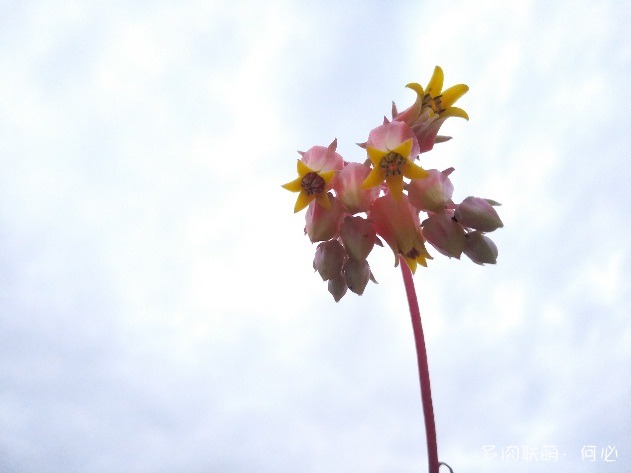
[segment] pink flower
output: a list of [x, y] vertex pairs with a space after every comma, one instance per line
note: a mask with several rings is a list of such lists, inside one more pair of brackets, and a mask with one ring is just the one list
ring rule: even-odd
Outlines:
[[431, 150], [435, 142], [447, 141], [450, 137], [438, 137], [437, 133], [444, 122], [448, 117], [454, 116], [469, 119], [467, 113], [463, 110], [452, 105], [470, 89], [464, 84], [459, 84], [442, 91], [444, 76], [442, 69], [436, 66], [426, 89], [417, 83], [411, 83], [406, 86], [417, 93], [415, 104], [399, 114], [393, 105], [393, 120], [406, 122], [413, 131], [418, 141], [421, 153]]
[[368, 157], [372, 163], [372, 170], [361, 186], [366, 190], [380, 185], [385, 181], [388, 188], [396, 200], [400, 200], [403, 193], [403, 177], [418, 179], [426, 176], [427, 172], [413, 162], [419, 150], [417, 141], [409, 127], [404, 122], [392, 122], [381, 125], [370, 132], [366, 147]]
[[294, 208], [294, 212], [298, 212], [306, 207], [315, 200], [320, 205], [325, 208], [330, 208], [330, 204], [327, 190], [331, 189], [336, 172], [342, 169], [343, 165], [343, 160], [341, 156], [335, 152], [337, 142], [335, 139], [327, 148], [320, 146], [315, 146], [306, 152], [298, 152], [303, 157], [297, 161], [297, 167], [298, 177], [292, 181], [281, 186], [292, 192], [299, 192]]
[[403, 256], [411, 270], [415, 272], [417, 265], [427, 266], [426, 260], [431, 258], [425, 247], [417, 211], [410, 205], [406, 194], [398, 202], [391, 194], [387, 194], [377, 199], [373, 204], [369, 213], [369, 219], [373, 221], [377, 233], [388, 243], [395, 255], [395, 266], [398, 265], [399, 255]]
[[361, 212], [368, 212], [372, 203], [378, 196], [380, 191], [379, 187], [375, 187], [368, 189], [364, 189], [361, 184], [367, 177], [371, 170], [368, 166], [358, 163], [348, 163], [338, 174], [334, 181], [333, 188], [349, 213], [353, 214]]
[[339, 228], [345, 214], [345, 209], [337, 198], [329, 195], [330, 206], [327, 208], [320, 205], [315, 201], [310, 204], [306, 214], [306, 223], [305, 232], [309, 237], [312, 242], [325, 241], [338, 236]]

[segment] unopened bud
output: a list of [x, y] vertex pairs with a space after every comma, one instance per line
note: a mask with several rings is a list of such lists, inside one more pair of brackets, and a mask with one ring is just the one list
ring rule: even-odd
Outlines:
[[346, 256], [346, 252], [343, 246], [336, 240], [331, 240], [319, 244], [316, 249], [313, 265], [314, 269], [318, 272], [324, 281], [340, 276]]
[[456, 207], [455, 216], [459, 223], [466, 227], [485, 232], [490, 232], [504, 226], [493, 206], [501, 205], [493, 200], [469, 196], [463, 202]]
[[345, 283], [351, 291], [359, 295], [362, 295], [371, 276], [370, 268], [366, 260], [360, 260], [348, 259], [344, 265], [343, 272]]
[[423, 235], [429, 243], [441, 253], [446, 256], [459, 259], [463, 251], [465, 243], [465, 233], [463, 228], [458, 222], [454, 221], [448, 213], [442, 213], [438, 214], [433, 214], [422, 223], [423, 227]]
[[361, 217], [353, 217], [347, 216], [344, 220], [340, 227], [340, 236], [349, 255], [353, 258], [359, 260], [363, 260], [367, 258], [371, 251], [376, 241], [376, 232], [370, 221]]
[[339, 302], [346, 293], [348, 289], [343, 276], [339, 276], [328, 281], [328, 289], [334, 298], [335, 302]]
[[498, 251], [496, 246], [492, 240], [478, 231], [473, 231], [466, 235], [464, 250], [465, 255], [471, 259], [474, 263], [482, 265], [485, 264], [495, 264], [498, 256]]

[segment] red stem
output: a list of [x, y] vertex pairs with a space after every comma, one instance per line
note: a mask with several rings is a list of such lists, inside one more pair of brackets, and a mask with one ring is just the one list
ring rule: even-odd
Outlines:
[[415, 341], [419, 373], [420, 386], [427, 442], [429, 473], [438, 473], [440, 466], [438, 458], [437, 441], [436, 431], [431, 393], [428, 361], [418, 302], [411, 271], [403, 258], [399, 259], [409, 306]]

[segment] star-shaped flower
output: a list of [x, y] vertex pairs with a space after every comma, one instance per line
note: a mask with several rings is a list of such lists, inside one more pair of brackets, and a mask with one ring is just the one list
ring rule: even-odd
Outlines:
[[298, 212], [306, 207], [315, 199], [322, 206], [328, 210], [331, 206], [327, 192], [335, 175], [336, 170], [322, 171], [316, 171], [307, 166], [300, 158], [297, 162], [297, 170], [299, 177], [288, 183], [281, 186], [292, 192], [299, 192], [294, 209], [294, 213]]
[[403, 177], [414, 179], [424, 178], [428, 175], [426, 171], [413, 162], [414, 157], [418, 154], [419, 147], [413, 132], [404, 122], [388, 122], [376, 128], [371, 131], [366, 145], [366, 150], [372, 165], [371, 171], [362, 184], [362, 188], [367, 189], [380, 185], [385, 180], [387, 186], [395, 199], [400, 201], [403, 191]]

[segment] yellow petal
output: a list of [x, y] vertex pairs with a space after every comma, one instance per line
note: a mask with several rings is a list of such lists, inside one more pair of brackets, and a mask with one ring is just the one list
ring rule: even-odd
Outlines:
[[323, 179], [325, 182], [325, 184], [329, 184], [334, 177], [336, 172], [335, 170], [331, 170], [326, 172], [318, 173]]
[[307, 173], [312, 172], [316, 172], [310, 168], [301, 160], [297, 160], [297, 168], [298, 174], [302, 177], [304, 177]]
[[380, 185], [384, 179], [384, 175], [382, 170], [378, 167], [373, 167], [370, 172], [366, 179], [362, 182], [361, 187], [363, 189], [369, 189], [376, 186]]
[[374, 168], [380, 167], [381, 160], [384, 156], [388, 154], [388, 152], [369, 146], [367, 146], [366, 149], [368, 157], [372, 163]]
[[422, 86], [420, 84], [416, 83], [409, 83], [405, 86], [415, 91], [421, 99], [424, 95], [424, 91]]
[[292, 181], [281, 186], [284, 188], [292, 192], [298, 192], [302, 190], [301, 181], [302, 183], [302, 177], [298, 177]]
[[440, 95], [443, 86], [444, 76], [443, 70], [438, 66], [436, 66], [433, 73], [429, 83], [425, 91], [425, 93], [433, 97]]
[[396, 202], [400, 202], [402, 197], [403, 191], [403, 179], [400, 175], [398, 176], [390, 176], [386, 178], [386, 182], [389, 189], [392, 195]]
[[448, 107], [441, 115], [441, 117], [458, 117], [463, 118], [467, 120], [469, 120], [469, 116], [468, 115], [463, 109], [456, 107]]
[[391, 151], [400, 155], [406, 158], [409, 158], [413, 146], [413, 142], [412, 138], [411, 138], [398, 145], [394, 148]]
[[451, 87], [447, 89], [442, 93], [441, 100], [441, 104], [443, 108], [447, 108], [452, 105], [469, 90], [468, 86], [464, 84], [459, 84]]
[[417, 261], [414, 259], [406, 257], [404, 257], [404, 259], [413, 274], [414, 274], [416, 270], [417, 266]]
[[315, 197], [314, 195], [308, 195], [304, 192], [301, 192], [298, 197], [294, 208], [294, 213], [296, 213], [308, 206]]
[[403, 167], [403, 175], [408, 178], [413, 179], [422, 179], [428, 176], [430, 174], [421, 167], [417, 165], [410, 160], [408, 160]]

